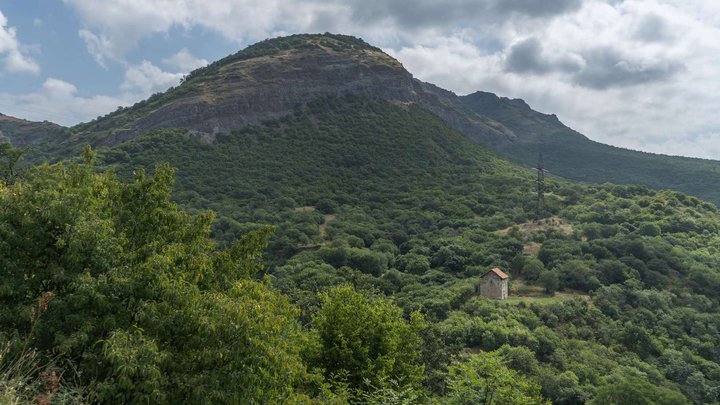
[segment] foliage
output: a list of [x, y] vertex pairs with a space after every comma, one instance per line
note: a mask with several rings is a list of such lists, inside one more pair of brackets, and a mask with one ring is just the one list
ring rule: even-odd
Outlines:
[[14, 147], [9, 143], [0, 143], [0, 180], [8, 184], [13, 183], [19, 175], [18, 168], [18, 164], [24, 152], [23, 150]]
[[598, 390], [598, 394], [590, 404], [635, 404], [642, 405], [646, 404], [671, 405], [680, 405], [688, 403], [686, 399], [680, 394], [662, 387], [658, 387], [648, 382], [646, 378], [640, 374], [631, 370], [621, 370], [606, 378]]
[[378, 297], [355, 291], [351, 286], [339, 286], [321, 294], [322, 306], [312, 320], [318, 343], [317, 351], [311, 354], [311, 364], [320, 368], [327, 377], [338, 376], [352, 388], [359, 389], [374, 387], [383, 387], [384, 383], [392, 381], [416, 388], [423, 378], [423, 366], [418, 362], [421, 340], [418, 334], [425, 327], [422, 317], [419, 313], [413, 314], [408, 322], [403, 318], [401, 309], [391, 302], [382, 297]]
[[539, 285], [545, 288], [546, 293], [553, 293], [559, 288], [560, 284], [559, 277], [556, 271], [548, 271], [546, 270], [540, 274], [537, 281]]
[[442, 402], [449, 404], [521, 405], [542, 404], [546, 403], [540, 395], [540, 388], [537, 384], [527, 380], [505, 365], [502, 357], [496, 352], [485, 353], [481, 352], [467, 357], [457, 364], [450, 367], [449, 372], [449, 394]]
[[[251, 278], [259, 268], [258, 257], [268, 235], [268, 229], [249, 233], [221, 252], [209, 238], [212, 214], [187, 215], [169, 201], [172, 170], [160, 165], [152, 178], [139, 171], [133, 183], [120, 183], [112, 174], [94, 174], [91, 165], [41, 166], [31, 171], [23, 181], [0, 190], [0, 291], [0, 325], [4, 334], [26, 335], [36, 351], [76, 365], [81, 382], [89, 387], [93, 401], [106, 402], [256, 402], [288, 398], [306, 373], [299, 355], [301, 336], [295, 310], [284, 298]], [[41, 297], [43, 317], [34, 310], [37, 297]]]

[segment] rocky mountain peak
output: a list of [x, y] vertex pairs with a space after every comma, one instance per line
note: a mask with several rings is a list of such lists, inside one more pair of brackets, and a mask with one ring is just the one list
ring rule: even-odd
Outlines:
[[322, 35], [299, 35], [263, 41], [248, 48], [190, 73], [179, 86], [88, 125], [82, 129], [94, 131], [113, 130], [106, 143], [116, 143], [156, 128], [181, 127], [211, 134], [235, 130], [270, 119], [286, 115], [299, 105], [320, 97], [341, 95], [349, 93], [384, 99], [404, 101], [417, 101], [416, 85], [412, 75], [405, 70], [399, 62], [382, 51], [354, 37], [326, 34]]
[[106, 132], [102, 144], [115, 144], [157, 128], [184, 128], [210, 135], [236, 130], [286, 115], [299, 106], [322, 97], [335, 97], [350, 94], [404, 104], [415, 103], [422, 105], [468, 135], [491, 145], [509, 141], [501, 125], [478, 116], [465, 108], [456, 95], [415, 79], [398, 61], [381, 50], [355, 37], [329, 34], [302, 34], [262, 41], [243, 50], [190, 73], [179, 86], [89, 123], [75, 127], [81, 132]]

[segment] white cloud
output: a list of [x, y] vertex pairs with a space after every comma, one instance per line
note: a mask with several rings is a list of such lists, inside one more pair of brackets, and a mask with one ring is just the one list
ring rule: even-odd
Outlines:
[[77, 88], [72, 84], [58, 79], [50, 78], [43, 83], [42, 89], [44, 93], [51, 98], [55, 99], [62, 98], [69, 95], [72, 96], [77, 92]]
[[121, 90], [129, 94], [138, 94], [144, 96], [148, 96], [155, 92], [167, 90], [170, 86], [177, 85], [182, 77], [184, 73], [170, 73], [162, 70], [150, 62], [146, 60], [140, 64], [135, 66], [131, 66], [126, 70], [125, 79], [121, 86]]
[[63, 0], [77, 11], [86, 26], [80, 34], [86, 42], [91, 53], [100, 61], [111, 59], [119, 60], [142, 39], [160, 33], [167, 33], [172, 27], [187, 28], [198, 26], [218, 32], [230, 39], [240, 42], [251, 40], [262, 39], [271, 32], [282, 32], [283, 28], [274, 28], [278, 22], [287, 21], [287, 30], [300, 29], [308, 25], [308, 21], [303, 21], [303, 15], [310, 16], [321, 7], [320, 0], [313, 0], [297, 4], [279, 0], [112, 0], [99, 2], [95, 0]]
[[5, 68], [8, 72], [15, 73], [31, 73], [36, 74], [41, 70], [37, 63], [23, 53], [21, 44], [17, 40], [15, 27], [7, 27], [8, 20], [0, 10], [0, 55], [4, 60]]
[[[189, 30], [196, 27], [215, 32], [232, 41], [244, 45], [271, 37], [292, 33], [329, 31], [360, 35], [371, 41], [395, 41], [402, 37], [414, 37], [414, 30], [407, 29], [407, 34], [400, 35], [393, 25], [376, 24], [369, 28], [368, 22], [357, 19], [360, 12], [369, 8], [362, 0], [122, 0], [62, 0], [77, 12], [84, 24], [81, 35], [96, 59], [105, 60], [110, 59], [121, 60], [126, 53], [138, 45], [141, 39], [167, 33], [174, 28]], [[373, 12], [383, 12], [383, 2], [373, 1]], [[555, 2], [574, 2], [579, 0], [551, 0]], [[468, 0], [452, 0], [457, 3], [468, 3]], [[392, 11], [399, 15], [400, 8], [394, 7]], [[442, 9], [453, 9], [449, 6]]]
[[[121, 60], [126, 52], [135, 47], [140, 39], [152, 34], [165, 32], [182, 17], [183, 7], [171, 1], [115, 0], [99, 2], [95, 0], [63, 0], [68, 4], [73, 5], [89, 29], [80, 29], [79, 34], [86, 43], [90, 52], [102, 66], [106, 60]], [[92, 31], [99, 28], [99, 34]]]
[[62, 0], [78, 13], [85, 26], [80, 34], [94, 55], [101, 54], [103, 59], [120, 59], [142, 39], [169, 32], [172, 28], [188, 29], [197, 27], [216, 32], [233, 41], [244, 44], [287, 33], [330, 31], [361, 35], [374, 42], [400, 42], [418, 38], [418, 34], [431, 38], [442, 32], [457, 19], [465, 26], [477, 26], [477, 19], [490, 23], [495, 17], [516, 15], [524, 19], [534, 14], [543, 17], [575, 9], [583, 0], [547, 0], [541, 5], [534, 5], [524, 0], [447, 0], [443, 2], [432, 0], [396, 0], [389, 2], [382, 0], [127, 0]]
[[147, 60], [139, 64], [127, 67], [123, 81], [117, 95], [98, 95], [87, 97], [78, 95], [78, 89], [74, 84], [55, 78], [47, 78], [40, 88], [34, 91], [22, 95], [0, 92], [0, 110], [5, 114], [35, 121], [41, 121], [46, 120], [68, 126], [87, 121], [115, 110], [121, 106], [128, 106], [148, 97], [154, 93], [164, 91], [170, 87], [177, 84], [184, 73], [175, 73], [165, 72]]
[[[493, 91], [505, 96], [523, 98], [540, 111], [557, 114], [566, 124], [598, 141], [645, 151], [720, 159], [720, 85], [716, 69], [720, 62], [720, 7], [709, 1], [698, 2], [704, 6], [690, 7], [684, 2], [647, 0], [624, 2], [612, 5], [601, 1], [588, 1], [578, 12], [560, 16], [541, 27], [510, 22], [495, 33], [503, 45], [496, 50], [483, 51], [474, 39], [450, 34], [419, 45], [401, 47], [392, 52], [419, 78], [463, 94], [479, 90]], [[526, 61], [526, 71], [508, 71], [506, 62], [513, 45], [527, 38], [536, 38], [542, 49]], [[570, 68], [557, 62], [566, 59], [576, 61], [576, 68]], [[581, 70], [596, 76], [579, 77]], [[608, 50], [604, 55], [592, 54], [598, 50]], [[706, 15], [714, 15], [714, 19], [707, 20]]]
[[31, 120], [40, 121], [46, 120], [64, 125], [71, 125], [106, 113], [113, 110], [118, 106], [128, 104], [130, 100], [119, 97], [102, 96], [82, 97], [77, 95], [77, 88], [72, 84], [58, 79], [50, 78], [43, 83], [42, 87], [33, 92], [21, 95], [6, 93], [0, 93], [0, 111], [6, 114]]
[[106, 59], [122, 60], [116, 56], [115, 56], [113, 48], [114, 48], [112, 41], [108, 38], [104, 36], [99, 36], [85, 29], [81, 29], [79, 32], [80, 39], [81, 37], [85, 43], [89, 53], [90, 53], [98, 64], [104, 68], [106, 68]]
[[210, 63], [207, 60], [194, 57], [188, 49], [184, 48], [170, 57], [162, 60], [163, 64], [178, 71], [189, 72], [200, 67], [206, 66]]

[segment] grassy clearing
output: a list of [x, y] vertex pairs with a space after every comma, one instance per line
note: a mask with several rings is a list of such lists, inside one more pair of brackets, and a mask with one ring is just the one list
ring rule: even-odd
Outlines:
[[496, 231], [496, 233], [500, 235], [508, 235], [513, 227], [517, 227], [522, 234], [526, 236], [534, 232], [541, 231], [545, 231], [550, 229], [557, 230], [567, 235], [571, 235], [574, 231], [573, 225], [558, 216], [553, 216], [551, 217], [532, 221], [516, 225]]
[[541, 304], [548, 304], [557, 303], [569, 300], [578, 297], [583, 298], [585, 301], [590, 302], [590, 298], [588, 295], [569, 293], [557, 293], [553, 295], [537, 296], [510, 296], [504, 301], [506, 302], [514, 304], [524, 303], [528, 304], [532, 303]]
[[522, 302], [527, 303], [547, 304], [560, 302], [579, 297], [591, 304], [591, 299], [589, 295], [581, 292], [571, 290], [567, 290], [550, 294], [546, 293], [543, 287], [527, 284], [521, 279], [514, 279], [510, 287], [510, 292], [508, 297], [505, 301], [510, 303], [517, 304]]
[[33, 350], [25, 350], [13, 355], [10, 344], [6, 343], [0, 350], [0, 405], [38, 404], [42, 405], [59, 404], [81, 404], [86, 403], [81, 389], [64, 384], [63, 373], [62, 369], [42, 361], [38, 353]]
[[332, 214], [327, 214], [323, 216], [323, 218], [324, 222], [320, 225], [319, 224], [319, 229], [320, 235], [324, 238], [326, 238], [327, 234], [327, 226], [330, 222], [334, 221], [337, 217], [336, 215]]

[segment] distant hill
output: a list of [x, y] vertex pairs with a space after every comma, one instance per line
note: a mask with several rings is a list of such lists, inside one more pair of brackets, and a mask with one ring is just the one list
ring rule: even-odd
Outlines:
[[611, 146], [596, 142], [561, 123], [555, 115], [543, 114], [533, 110], [522, 100], [499, 97], [492, 93], [477, 92], [460, 98], [464, 104], [476, 113], [496, 121], [512, 131], [514, 135], [512, 143], [502, 145], [495, 150], [502, 156], [525, 166], [534, 166], [537, 162], [539, 153], [543, 154], [545, 166], [552, 174], [574, 180], [597, 183], [609, 182], [619, 184], [637, 183], [658, 189], [674, 189], [720, 204], [720, 161], [662, 155], [635, 151]]
[[35, 122], [17, 118], [2, 114], [0, 114], [0, 142], [10, 142], [16, 146], [21, 147], [42, 142], [51, 138], [63, 139], [67, 132], [65, 127], [46, 121], [40, 122]]

